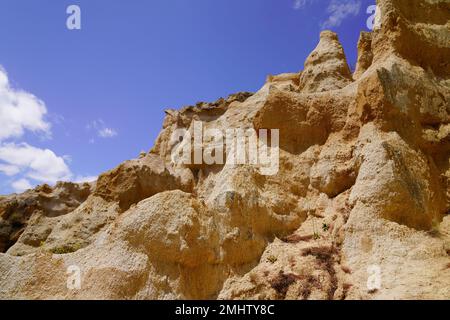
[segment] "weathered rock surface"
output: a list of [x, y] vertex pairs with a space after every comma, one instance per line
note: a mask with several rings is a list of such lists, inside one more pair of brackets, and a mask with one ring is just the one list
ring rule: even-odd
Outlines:
[[351, 83], [351, 74], [342, 45], [340, 43], [336, 34], [330, 31], [323, 31], [320, 36], [320, 41], [318, 45], [306, 60], [304, 69], [300, 79], [300, 86], [301, 92], [306, 93], [322, 92], [341, 89]]
[[192, 191], [193, 186], [192, 175], [187, 172], [175, 172], [165, 166], [164, 161], [159, 157], [152, 154], [148, 154], [138, 159], [125, 162], [113, 170], [102, 175], [98, 179], [93, 195], [100, 197], [109, 202], [117, 202], [122, 211], [128, 210], [130, 206], [163, 191], [177, 189], [187, 191]]
[[371, 66], [373, 62], [372, 41], [373, 33], [367, 32], [361, 32], [361, 34], [358, 43], [358, 58], [355, 73], [354, 71], [353, 77], [355, 80], [359, 79], [364, 72]]
[[75, 210], [87, 199], [91, 192], [92, 186], [88, 184], [59, 183], [53, 188], [47, 185], [43, 185], [35, 189], [19, 195], [14, 195], [0, 198], [0, 252], [5, 252], [9, 249], [11, 254], [16, 249], [10, 247], [14, 246], [25, 245], [33, 247], [39, 247], [47, 238], [51, 231], [53, 226], [65, 215]]
[[[0, 197], [0, 276], [0, 298], [143, 299], [450, 299], [450, 2], [442, 0], [380, 0], [381, 25], [371, 33], [363, 33], [358, 44], [358, 62], [354, 75], [350, 73], [342, 47], [334, 33], [324, 32], [317, 47], [308, 58], [302, 72], [270, 76], [259, 92], [237, 94], [211, 104], [203, 103], [178, 110], [167, 110], [162, 132], [151, 151], [104, 174], [93, 185], [59, 184], [55, 187], [43, 186], [23, 194]], [[186, 165], [173, 162], [172, 154], [193, 141], [171, 137], [178, 129], [193, 132], [194, 121], [201, 122], [204, 129], [280, 129], [279, 171], [274, 175], [263, 176], [254, 165]], [[68, 270], [74, 267], [80, 271], [80, 288], [68, 286]]]

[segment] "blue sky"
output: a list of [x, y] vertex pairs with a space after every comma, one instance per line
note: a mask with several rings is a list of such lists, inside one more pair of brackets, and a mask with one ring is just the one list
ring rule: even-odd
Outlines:
[[[39, 184], [63, 179], [75, 181], [88, 179], [114, 167], [124, 160], [135, 158], [141, 150], [149, 151], [161, 128], [165, 108], [176, 108], [202, 101], [213, 101], [234, 92], [258, 90], [263, 84], [267, 75], [301, 70], [305, 59], [317, 44], [320, 31], [325, 28], [338, 32], [351, 65], [355, 65], [357, 40], [361, 31], [368, 31], [366, 22], [370, 15], [366, 13], [367, 6], [374, 4], [374, 0], [145, 0], [120, 1], [116, 0], [1, 0], [0, 5], [0, 104], [0, 194], [6, 194]], [[68, 30], [66, 7], [75, 4], [81, 8], [81, 30]]]

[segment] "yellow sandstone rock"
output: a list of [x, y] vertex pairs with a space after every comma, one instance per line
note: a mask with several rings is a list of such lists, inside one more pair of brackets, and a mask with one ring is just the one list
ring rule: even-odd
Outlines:
[[[254, 94], [240, 93], [213, 103], [202, 103], [179, 110], [167, 110], [162, 131], [151, 151], [102, 175], [92, 184], [59, 184], [55, 187], [43, 186], [20, 195], [0, 196], [0, 298], [141, 299], [450, 299], [450, 13], [450, 3], [446, 0], [379, 0], [382, 24], [374, 32], [362, 34], [358, 46], [358, 61], [355, 73], [351, 74], [337, 35], [328, 31], [322, 33], [318, 46], [308, 58], [302, 72], [269, 77], [261, 90]], [[190, 166], [172, 162], [172, 152], [190, 141], [173, 141], [172, 134], [178, 129], [193, 130], [193, 121], [201, 121], [204, 129], [280, 129], [279, 172], [266, 177], [250, 164], [229, 166], [205, 164]], [[68, 270], [79, 270], [80, 288], [68, 286]]]

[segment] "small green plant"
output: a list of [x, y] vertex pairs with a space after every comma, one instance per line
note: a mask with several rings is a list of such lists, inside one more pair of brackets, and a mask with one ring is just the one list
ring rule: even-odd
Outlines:
[[57, 254], [59, 255], [71, 253], [75, 252], [81, 249], [83, 247], [79, 244], [74, 244], [72, 245], [66, 245], [59, 247], [54, 248], [50, 250], [53, 254]]
[[312, 220], [313, 228], [313, 236], [314, 240], [316, 240], [320, 239], [320, 234], [316, 226], [316, 222], [314, 216]]
[[330, 229], [330, 226], [328, 224], [324, 223], [322, 225], [322, 229], [325, 233], [326, 232]]
[[431, 228], [428, 232], [429, 235], [433, 237], [439, 237], [441, 235], [440, 230], [440, 225], [439, 221], [438, 221], [434, 219], [432, 222], [432, 224]]
[[267, 260], [268, 261], [273, 264], [274, 263], [278, 260], [277, 257], [276, 257], [272, 255], [268, 257]]

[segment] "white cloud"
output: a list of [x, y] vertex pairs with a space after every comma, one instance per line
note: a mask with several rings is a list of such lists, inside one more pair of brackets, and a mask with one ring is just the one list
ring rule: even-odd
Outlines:
[[25, 143], [16, 144], [14, 143], [7, 143], [0, 145], [0, 160], [6, 163], [10, 168], [14, 167], [20, 170], [24, 175], [27, 178], [46, 183], [54, 183], [61, 180], [70, 180], [72, 176], [72, 173], [62, 157], [58, 157], [54, 152], [48, 149], [40, 149], [29, 145]]
[[44, 118], [47, 112], [44, 102], [40, 100], [33, 95], [29, 93], [11, 88], [7, 74], [4, 69], [0, 65], [0, 141], [10, 138], [14, 138], [21, 137], [26, 130], [43, 133], [50, 136], [50, 125]]
[[[13, 142], [22, 137], [27, 130], [48, 138], [51, 134], [51, 125], [45, 118], [47, 114], [45, 103], [30, 93], [12, 88], [6, 71], [0, 66], [0, 175], [5, 175], [13, 178], [10, 185], [14, 191], [19, 192], [29, 189], [39, 183], [46, 183], [53, 184], [58, 181], [69, 181], [73, 179], [77, 181], [87, 181], [96, 180], [96, 177], [74, 177], [68, 165], [72, 161], [70, 156], [59, 157], [51, 150], [46, 148], [42, 149], [30, 145], [24, 142], [19, 143]], [[50, 116], [55, 123], [61, 123], [65, 119], [61, 116]], [[106, 135], [113, 135], [118, 133], [111, 129], [102, 133]], [[109, 129], [103, 125], [98, 129]]]
[[[117, 131], [114, 129], [106, 126], [105, 122], [101, 119], [97, 120], [95, 120], [90, 123], [86, 126], [87, 130], [95, 130], [98, 137], [103, 138], [112, 138], [118, 135]], [[95, 141], [92, 137], [89, 141], [89, 143], [94, 143]]]
[[74, 180], [75, 183], [79, 183], [92, 182], [97, 180], [98, 178], [98, 176], [77, 176]]
[[300, 8], [304, 7], [307, 2], [307, 0], [295, 0], [293, 6], [294, 9], [297, 10], [302, 9]]
[[104, 128], [98, 131], [98, 133], [99, 137], [104, 138], [111, 138], [117, 136], [117, 132], [114, 129], [110, 128]]
[[327, 12], [329, 15], [328, 19], [321, 24], [322, 29], [325, 29], [340, 26], [344, 19], [350, 16], [355, 16], [359, 14], [361, 7], [361, 0], [343, 0], [339, 1], [335, 0], [332, 0], [327, 8]]
[[19, 173], [21, 169], [16, 166], [12, 165], [0, 164], [0, 172], [8, 176], [13, 176]]
[[317, 0], [294, 0], [293, 7], [295, 10], [299, 10], [306, 6], [307, 4], [311, 3]]
[[15, 192], [20, 193], [32, 188], [32, 186], [30, 182], [26, 179], [19, 179], [21, 180], [14, 181], [11, 185]]
[[0, 145], [0, 172], [8, 176], [15, 176], [17, 180], [11, 183], [12, 189], [16, 192], [22, 192], [38, 184], [43, 183], [54, 184], [58, 181], [72, 181], [76, 183], [92, 182], [97, 180], [98, 176], [74, 176], [67, 164], [68, 156], [59, 157], [52, 151], [48, 149], [42, 149], [31, 146], [26, 143], [4, 143]]

